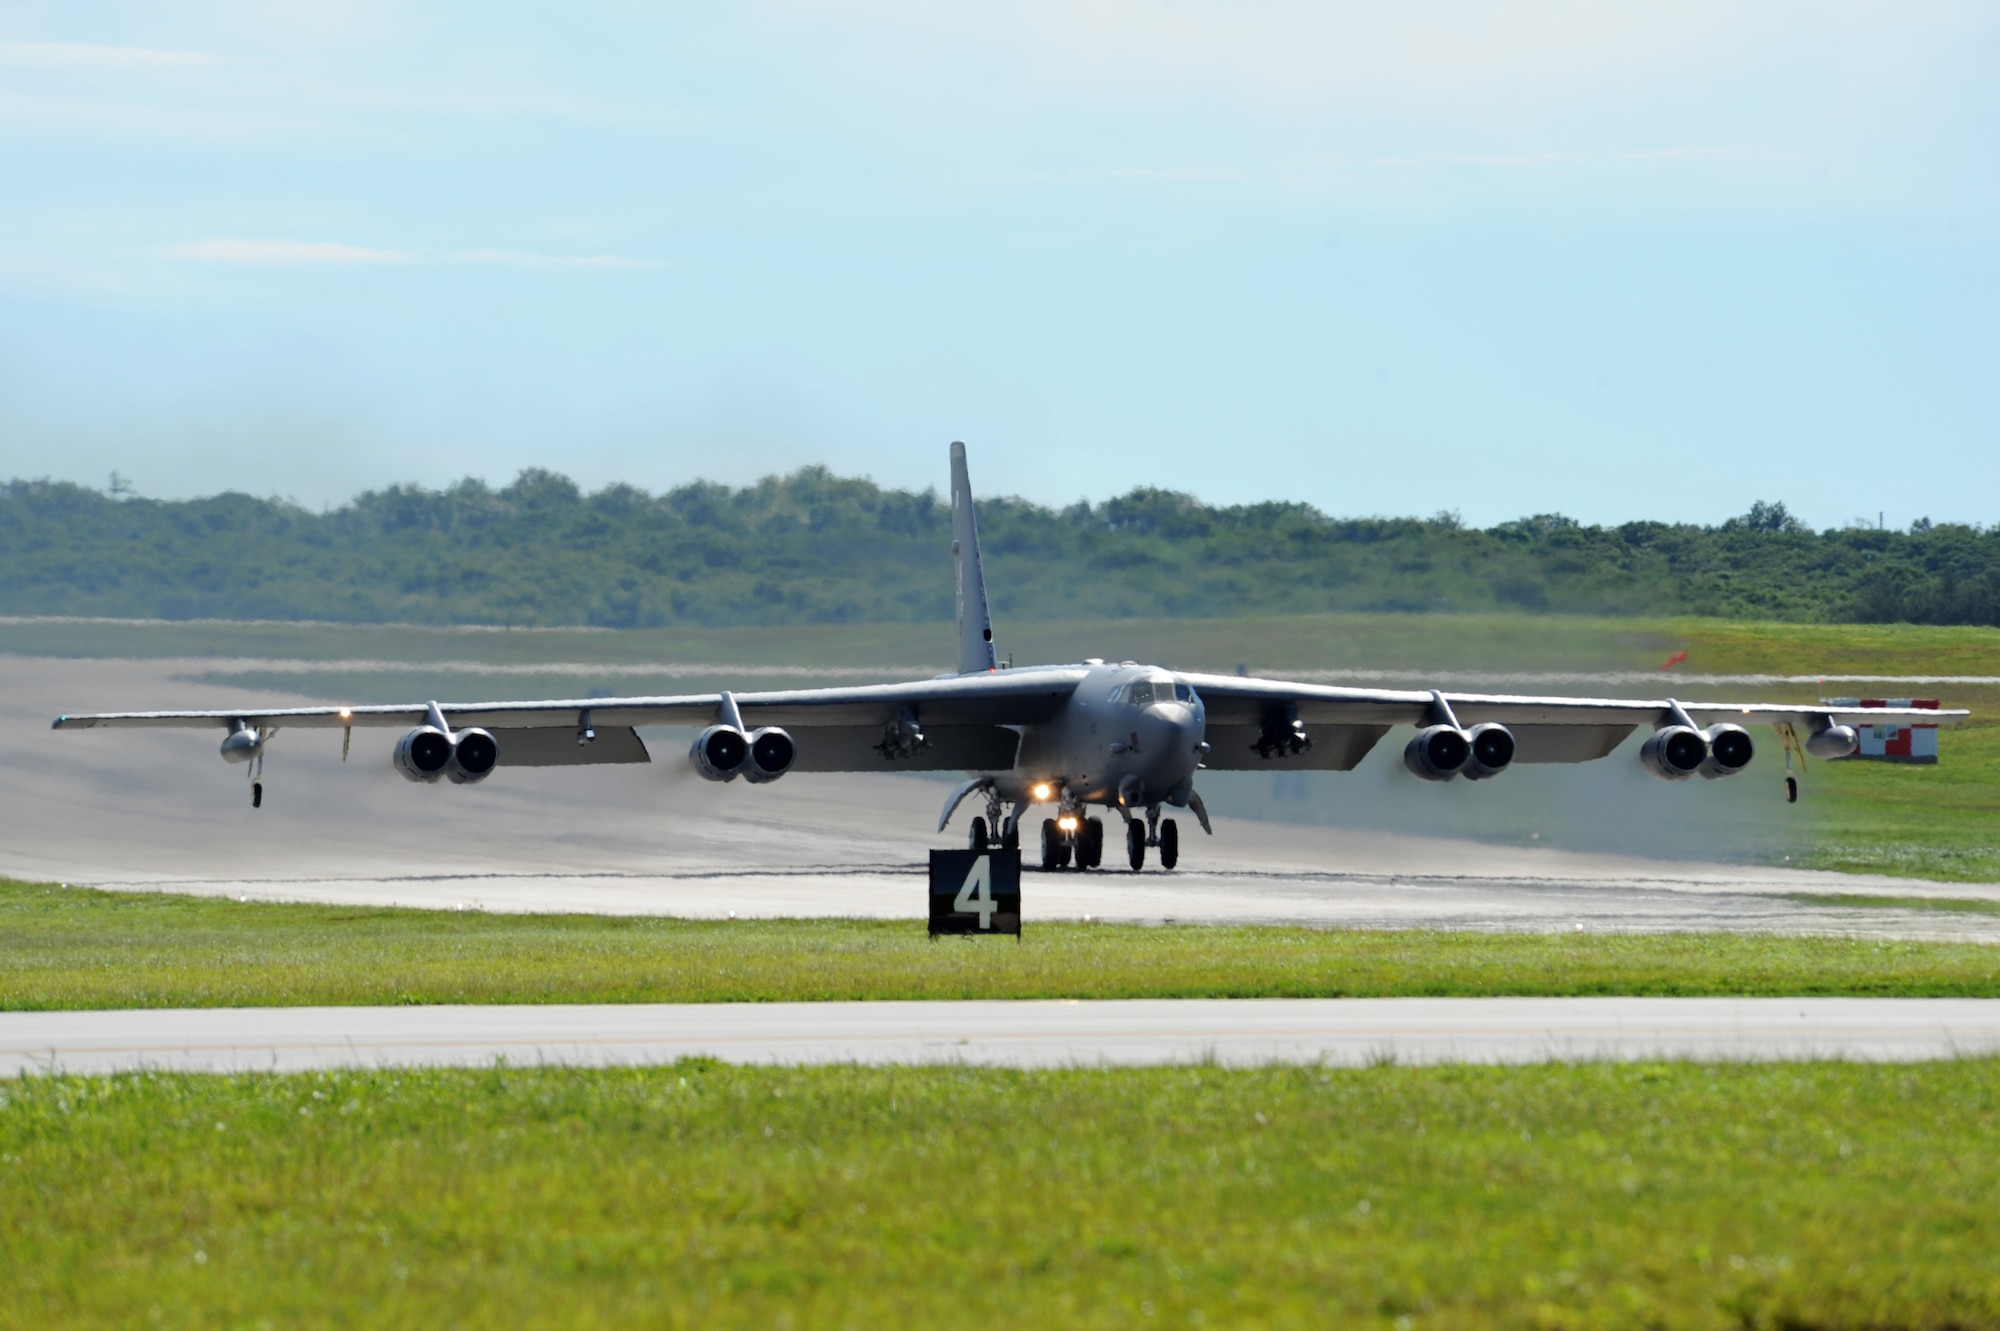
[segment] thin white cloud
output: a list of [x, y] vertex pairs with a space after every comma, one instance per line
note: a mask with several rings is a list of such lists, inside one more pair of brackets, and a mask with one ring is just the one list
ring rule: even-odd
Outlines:
[[1591, 151], [1554, 151], [1515, 153], [1423, 153], [1416, 154], [1340, 157], [1328, 159], [1332, 164], [1362, 166], [1454, 166], [1493, 167], [1630, 166], [1707, 159], [1732, 155], [1736, 150], [1719, 146], [1695, 146], [1682, 148]]
[[[1417, 168], [1440, 167], [1496, 168], [1623, 167], [1695, 161], [1737, 155], [1737, 150], [1719, 146], [1694, 146], [1673, 148], [1591, 151], [1550, 151], [1511, 153], [1431, 153], [1329, 156], [1313, 160], [1317, 169], [1353, 167]], [[1004, 174], [980, 178], [980, 184], [997, 187], [1087, 185], [1127, 183], [1138, 184], [1188, 185], [1299, 182], [1313, 174], [1296, 170], [1257, 172], [1220, 169], [1121, 167]]]
[[253, 266], [373, 266], [407, 264], [465, 264], [554, 269], [650, 269], [662, 266], [656, 261], [613, 255], [568, 256], [492, 249], [453, 251], [390, 250], [342, 243], [231, 238], [220, 238], [165, 246], [158, 251], [163, 256], [182, 261]]
[[209, 53], [121, 46], [52, 42], [0, 43], [0, 66], [61, 69], [164, 69], [211, 66], [223, 63], [222, 57]]
[[541, 268], [651, 269], [662, 266], [658, 261], [611, 255], [566, 256], [513, 251], [483, 249], [447, 253], [436, 256], [440, 261], [446, 262]]
[[413, 252], [385, 250], [339, 243], [222, 238], [167, 246], [160, 251], [167, 257], [186, 261], [261, 266], [351, 265], [376, 265], [415, 262], [420, 256]]
[[1160, 168], [1127, 167], [1123, 168], [1081, 168], [1047, 172], [1027, 172], [984, 177], [980, 183], [998, 186], [1030, 186], [1114, 183], [1205, 184], [1246, 183], [1264, 178], [1258, 174], [1239, 171], [1184, 168]]

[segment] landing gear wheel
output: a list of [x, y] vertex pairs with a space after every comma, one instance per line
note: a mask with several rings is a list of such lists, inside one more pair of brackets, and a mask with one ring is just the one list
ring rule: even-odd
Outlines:
[[1020, 847], [1020, 835], [1018, 821], [1009, 821], [1005, 825], [1000, 838], [1001, 847], [1006, 850], [1017, 851]]
[[1127, 824], [1127, 841], [1128, 859], [1132, 870], [1136, 872], [1144, 868], [1146, 847], [1146, 830], [1143, 822], [1135, 819]]
[[1053, 871], [1061, 868], [1067, 857], [1060, 832], [1053, 819], [1043, 819], [1041, 831], [1041, 868], [1046, 871]]
[[989, 848], [988, 821], [982, 816], [976, 816], [971, 819], [970, 828], [970, 848], [974, 851], [984, 851]]
[[1079, 832], [1076, 855], [1077, 864], [1080, 869], [1094, 869], [1102, 865], [1104, 826], [1101, 819], [1093, 817], [1085, 820]]
[[1175, 869], [1178, 859], [1178, 836], [1176, 822], [1172, 819], [1164, 819], [1159, 828], [1159, 854], [1161, 865], [1168, 870]]
[[257, 782], [252, 784], [252, 805], [253, 809], [260, 809], [263, 797], [263, 787], [261, 782]]

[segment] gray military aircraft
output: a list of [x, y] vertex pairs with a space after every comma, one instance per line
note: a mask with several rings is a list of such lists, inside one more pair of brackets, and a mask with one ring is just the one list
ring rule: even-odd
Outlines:
[[1585, 762], [1606, 757], [1642, 724], [1654, 728], [1638, 754], [1646, 770], [1666, 780], [1733, 777], [1751, 763], [1755, 745], [1744, 723], [1766, 723], [1814, 756], [1833, 759], [1855, 751], [1858, 725], [1897, 720], [1952, 724], [1966, 712], [1699, 702], [1511, 696], [1333, 687], [1271, 679], [1176, 672], [1128, 661], [1008, 668], [996, 656], [964, 447], [950, 449], [958, 650], [958, 671], [927, 681], [837, 688], [653, 697], [117, 713], [59, 716], [56, 729], [132, 726], [218, 727], [224, 760], [251, 764], [253, 804], [262, 804], [261, 768], [267, 743], [281, 727], [341, 728], [344, 758], [353, 727], [409, 727], [393, 747], [393, 767], [412, 782], [475, 784], [500, 767], [649, 762], [638, 725], [702, 725], [688, 759], [706, 780], [768, 783], [794, 772], [967, 771], [945, 801], [939, 832], [967, 797], [983, 798], [984, 812], [970, 820], [970, 842], [1016, 847], [1029, 809], [1050, 807], [1039, 828], [1042, 867], [1091, 869], [1102, 864], [1105, 823], [1089, 810], [1101, 807], [1123, 819], [1127, 863], [1138, 871], [1151, 848], [1168, 870], [1179, 861], [1178, 826], [1162, 810], [1184, 808], [1213, 833], [1195, 782], [1200, 770], [1353, 769], [1394, 725], [1417, 726], [1403, 753], [1408, 770], [1427, 781], [1491, 780], [1517, 764]]

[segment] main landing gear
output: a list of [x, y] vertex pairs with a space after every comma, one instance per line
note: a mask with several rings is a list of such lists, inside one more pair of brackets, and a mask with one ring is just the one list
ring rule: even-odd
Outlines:
[[1179, 853], [1177, 824], [1172, 818], [1160, 819], [1157, 807], [1153, 807], [1145, 822], [1127, 816], [1127, 856], [1131, 869], [1136, 872], [1143, 869], [1148, 846], [1157, 847], [1161, 866], [1170, 871], [1177, 866]]
[[[1051, 872], [1073, 867], [1082, 870], [1102, 867], [1105, 847], [1104, 819], [1085, 815], [1085, 806], [1065, 792], [1054, 816], [1040, 821], [1040, 868]], [[1159, 864], [1168, 871], [1177, 868], [1180, 850], [1178, 828], [1173, 818], [1161, 818], [1162, 804], [1146, 805], [1143, 816], [1136, 814], [1137, 805], [1113, 804], [1124, 822], [1126, 859], [1134, 872], [1144, 869], [1149, 849], [1157, 850]], [[988, 792], [989, 806], [986, 816], [972, 818], [970, 838], [973, 849], [982, 851], [994, 842], [993, 828], [1004, 827], [997, 840], [1004, 848], [1019, 849], [1017, 826], [1029, 803], [1017, 802], [1003, 825], [999, 817], [1004, 806], [997, 793]], [[1207, 829], [1206, 815], [1192, 795], [1187, 804]], [[1042, 790], [1044, 798], [1054, 792]]]
[[[1073, 816], [1044, 819], [1041, 826], [1041, 867], [1048, 872], [1074, 866], [1078, 869], [1094, 869], [1102, 866], [1105, 836], [1104, 821], [1095, 817], [1078, 819]], [[1178, 830], [1173, 819], [1158, 820], [1150, 832], [1147, 822], [1129, 817], [1126, 823], [1126, 858], [1133, 871], [1144, 869], [1148, 847], [1157, 847], [1162, 867], [1170, 870], [1176, 867], [1179, 855]], [[1075, 823], [1073, 827], [1065, 829], [1063, 822]]]
[[[1078, 870], [1098, 868], [1102, 863], [1104, 832], [1102, 820], [1094, 817], [1079, 819], [1071, 815], [1061, 820], [1050, 818], [1043, 821], [1041, 831], [1041, 868], [1051, 871], [1067, 868], [1073, 861]], [[1061, 825], [1064, 821], [1074, 823], [1073, 827], [1066, 829]]]
[[1019, 833], [1015, 819], [1009, 818], [1003, 823], [995, 822], [1001, 829], [996, 837], [988, 830], [991, 825], [986, 817], [976, 815], [970, 823], [969, 847], [976, 851], [984, 851], [997, 845], [999, 848], [1011, 850], [1019, 848]]

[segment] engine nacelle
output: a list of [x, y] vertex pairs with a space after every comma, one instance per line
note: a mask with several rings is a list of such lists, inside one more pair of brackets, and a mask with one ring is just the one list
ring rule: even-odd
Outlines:
[[221, 742], [220, 753], [225, 761], [234, 764], [246, 763], [260, 756], [264, 750], [265, 737], [260, 727], [239, 725]]
[[731, 781], [741, 773], [750, 758], [750, 740], [742, 731], [732, 726], [717, 724], [703, 730], [695, 739], [690, 750], [690, 761], [696, 771], [707, 780], [721, 782]]
[[1447, 781], [1457, 775], [1467, 764], [1472, 752], [1471, 737], [1452, 725], [1440, 724], [1421, 729], [1406, 747], [1404, 759], [1409, 771], [1423, 779], [1433, 781]]
[[1709, 741], [1702, 731], [1676, 724], [1660, 728], [1645, 743], [1641, 751], [1641, 760], [1645, 767], [1656, 775], [1669, 780], [1684, 780], [1693, 776], [1709, 759]]
[[424, 725], [407, 732], [397, 743], [392, 760], [394, 767], [411, 782], [433, 783], [444, 776], [454, 757], [451, 738], [443, 731], [433, 726]]
[[1509, 767], [1515, 756], [1517, 742], [1509, 729], [1499, 723], [1482, 723], [1473, 727], [1467, 734], [1470, 750], [1461, 772], [1469, 780], [1487, 779], [1498, 775]]
[[742, 773], [747, 781], [759, 784], [776, 780], [790, 769], [796, 757], [796, 745], [787, 731], [776, 727], [765, 727], [752, 732], [749, 738], [749, 761], [743, 765]]
[[1700, 775], [1706, 779], [1714, 779], [1732, 776], [1748, 765], [1754, 755], [1754, 744], [1748, 732], [1740, 726], [1728, 723], [1719, 723], [1710, 727], [1704, 732], [1710, 753], [1699, 769]]
[[461, 731], [456, 735], [450, 762], [446, 766], [446, 775], [451, 782], [462, 785], [476, 783], [486, 778], [497, 764], [498, 750], [497, 742], [491, 734], [483, 729], [474, 728]]
[[1811, 756], [1823, 759], [1837, 759], [1852, 755], [1858, 747], [1859, 740], [1856, 728], [1845, 725], [1830, 725], [1813, 733], [1805, 741], [1806, 752]]

